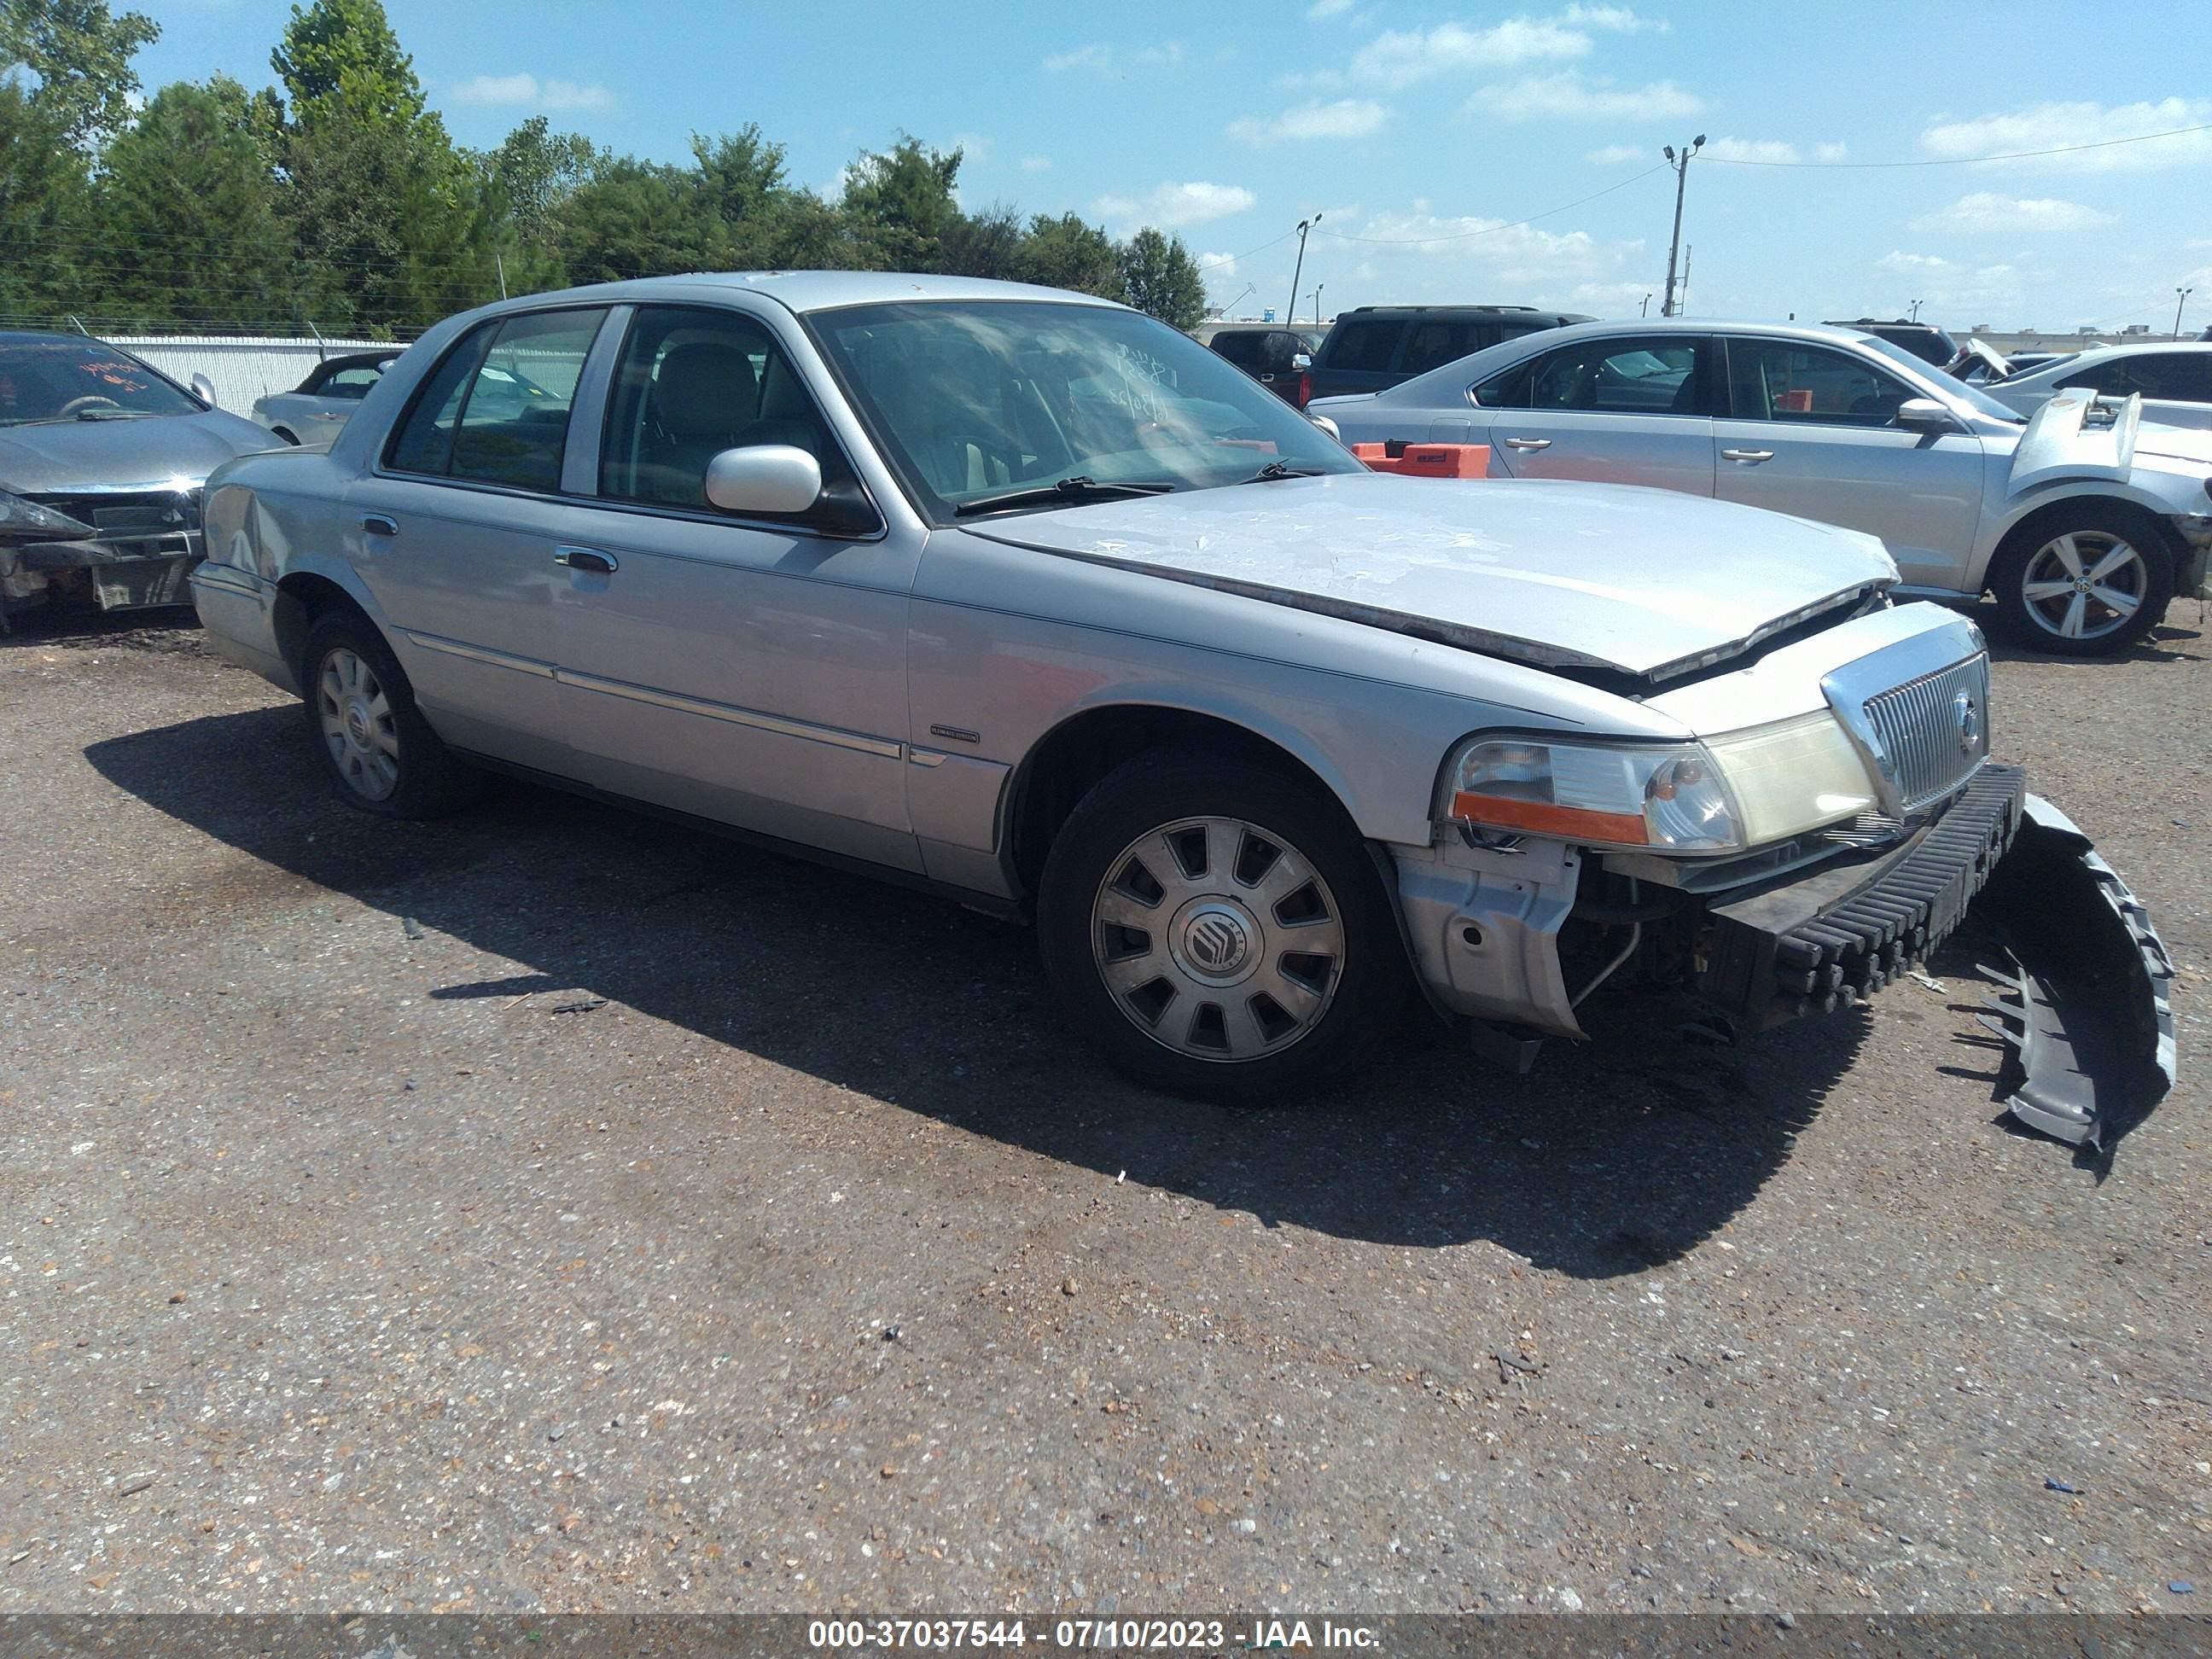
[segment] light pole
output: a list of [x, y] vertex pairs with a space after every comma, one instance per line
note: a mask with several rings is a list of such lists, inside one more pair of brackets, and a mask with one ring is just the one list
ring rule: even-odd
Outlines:
[[1255, 291], [1255, 284], [1248, 283], [1243, 289], [1230, 300], [1215, 307], [1212, 314], [1217, 318], [1224, 316], [1229, 308], [1237, 303], [1247, 295]]
[[1315, 304], [1316, 325], [1320, 325], [1322, 319], [1322, 296], [1325, 289], [1325, 284], [1318, 283], [1311, 297]]
[[1678, 156], [1673, 145], [1662, 147], [1665, 159], [1678, 173], [1678, 185], [1662, 317], [1675, 316], [1675, 277], [1687, 167], [1692, 158], [1705, 142], [1705, 135], [1698, 135]]
[[1918, 311], [1925, 301], [1917, 299], [1911, 302], [1909, 320], [1917, 322]]
[[1319, 212], [1308, 220], [1302, 220], [1297, 227], [1299, 240], [1299, 248], [1294, 269], [1293, 289], [1289, 308], [1289, 319], [1294, 321], [1296, 310], [1297, 289], [1302, 276], [1303, 257], [1310, 228], [1319, 222], [1323, 216]]
[[2186, 298], [2193, 292], [2193, 288], [2177, 287], [2177, 307], [2172, 337], [2177, 342], [2180, 340], [2181, 321], [2183, 307]]
[[1640, 306], [1639, 317], [1648, 317], [1648, 309], [1650, 299], [1654, 295], [1648, 291], [1643, 297]]

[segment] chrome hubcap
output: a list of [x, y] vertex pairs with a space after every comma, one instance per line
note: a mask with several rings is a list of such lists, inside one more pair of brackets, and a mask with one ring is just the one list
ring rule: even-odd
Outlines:
[[341, 647], [325, 656], [316, 679], [315, 694], [320, 731], [340, 775], [349, 787], [366, 799], [380, 800], [390, 796], [398, 783], [398, 740], [390, 702], [373, 667], [351, 650]]
[[2106, 532], [2085, 531], [2058, 536], [2037, 550], [2024, 572], [2021, 592], [2027, 614], [2049, 634], [2071, 640], [2093, 640], [2124, 628], [2140, 608], [2148, 590], [2148, 572], [2142, 556], [2124, 539]]
[[1313, 866], [1283, 838], [1243, 820], [1204, 817], [1169, 823], [1137, 838], [1111, 863], [1093, 901], [1092, 934], [1095, 961], [1103, 983], [1125, 1016], [1163, 1046], [1192, 1057], [1218, 1062], [1248, 1061], [1289, 1048], [1310, 1032], [1327, 1012], [1341, 976], [1345, 946], [1342, 919], [1333, 894]]

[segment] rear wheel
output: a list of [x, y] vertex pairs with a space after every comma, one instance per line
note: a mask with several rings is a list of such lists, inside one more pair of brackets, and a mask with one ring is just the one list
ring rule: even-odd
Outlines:
[[467, 804], [480, 785], [481, 774], [452, 754], [422, 717], [404, 672], [377, 629], [362, 616], [349, 610], [330, 613], [313, 625], [302, 653], [307, 717], [316, 747], [341, 795], [350, 805], [380, 816], [416, 818], [444, 816]]
[[2020, 645], [2059, 655], [2094, 656], [2117, 653], [2140, 639], [2161, 620], [2174, 587], [2172, 561], [2154, 526], [2141, 516], [2103, 503], [2087, 502], [2050, 515], [2008, 541], [1991, 574], [2006, 632]]
[[1243, 760], [1187, 752], [1139, 757], [1107, 777], [1077, 806], [1050, 849], [1037, 896], [1040, 945], [1048, 973], [1071, 1013], [1118, 1067], [1140, 1081], [1179, 1095], [1248, 1105], [1272, 1103], [1310, 1091], [1382, 1045], [1405, 1005], [1409, 971], [1387, 894], [1356, 830], [1334, 801], [1279, 770]]

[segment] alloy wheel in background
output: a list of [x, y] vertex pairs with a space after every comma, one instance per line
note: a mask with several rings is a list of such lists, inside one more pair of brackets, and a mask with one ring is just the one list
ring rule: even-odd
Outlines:
[[2150, 575], [2142, 555], [2125, 538], [2108, 532], [2075, 529], [2052, 537], [2031, 553], [2023, 569], [2020, 588], [2025, 614], [2041, 629], [2063, 640], [2085, 641], [2104, 638], [2129, 627], [2149, 595]]

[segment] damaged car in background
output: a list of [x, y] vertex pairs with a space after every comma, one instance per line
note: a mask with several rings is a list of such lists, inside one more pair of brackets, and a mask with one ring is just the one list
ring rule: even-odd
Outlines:
[[[1573, 1040], [1665, 993], [1713, 1036], [1745, 1037], [1872, 996], [1969, 917], [2019, 951], [2004, 1026], [2020, 1054], [2014, 1110], [2077, 1145], [2121, 1127], [2172, 1079], [2166, 960], [2144, 910], [2075, 829], [1993, 752], [1988, 654], [1973, 624], [1937, 605], [1893, 603], [1898, 568], [1873, 536], [1739, 506], [1607, 484], [1431, 481], [1379, 475], [1218, 356], [1123, 306], [1051, 290], [927, 275], [787, 273], [652, 279], [534, 296], [449, 319], [392, 368], [327, 451], [277, 451], [228, 465], [209, 490], [210, 556], [191, 582], [213, 647], [304, 696], [303, 732], [343, 799], [392, 817], [455, 810], [484, 766], [629, 801], [1034, 922], [1045, 970], [1074, 1022], [1131, 1077], [1188, 1097], [1262, 1104], [1312, 1091], [1352, 1064], [1382, 1058], [1408, 994], [1516, 1064], [1547, 1037]], [[516, 374], [549, 392], [526, 405], [501, 394]]]
[[8, 614], [53, 602], [85, 604], [104, 611], [187, 604], [186, 574], [201, 550], [200, 496], [207, 474], [222, 461], [270, 446], [269, 434], [213, 406], [211, 393], [188, 392], [130, 354], [82, 336], [11, 330], [0, 334], [0, 621], [3, 631]]
[[2052, 398], [2029, 419], [1887, 340], [1850, 330], [1791, 324], [1723, 324], [1677, 319], [1588, 324], [1508, 342], [1369, 398], [1315, 400], [1310, 412], [1328, 418], [1348, 442], [1487, 443], [1492, 475], [1640, 484], [1759, 507], [1867, 532], [1881, 538], [1901, 571], [1898, 595], [1968, 605], [1991, 592], [2006, 635], [2027, 647], [2063, 656], [2112, 655], [2146, 636], [2173, 599], [2201, 592], [2212, 541], [2212, 434], [2154, 426], [2136, 399], [2111, 400], [2077, 392]]

